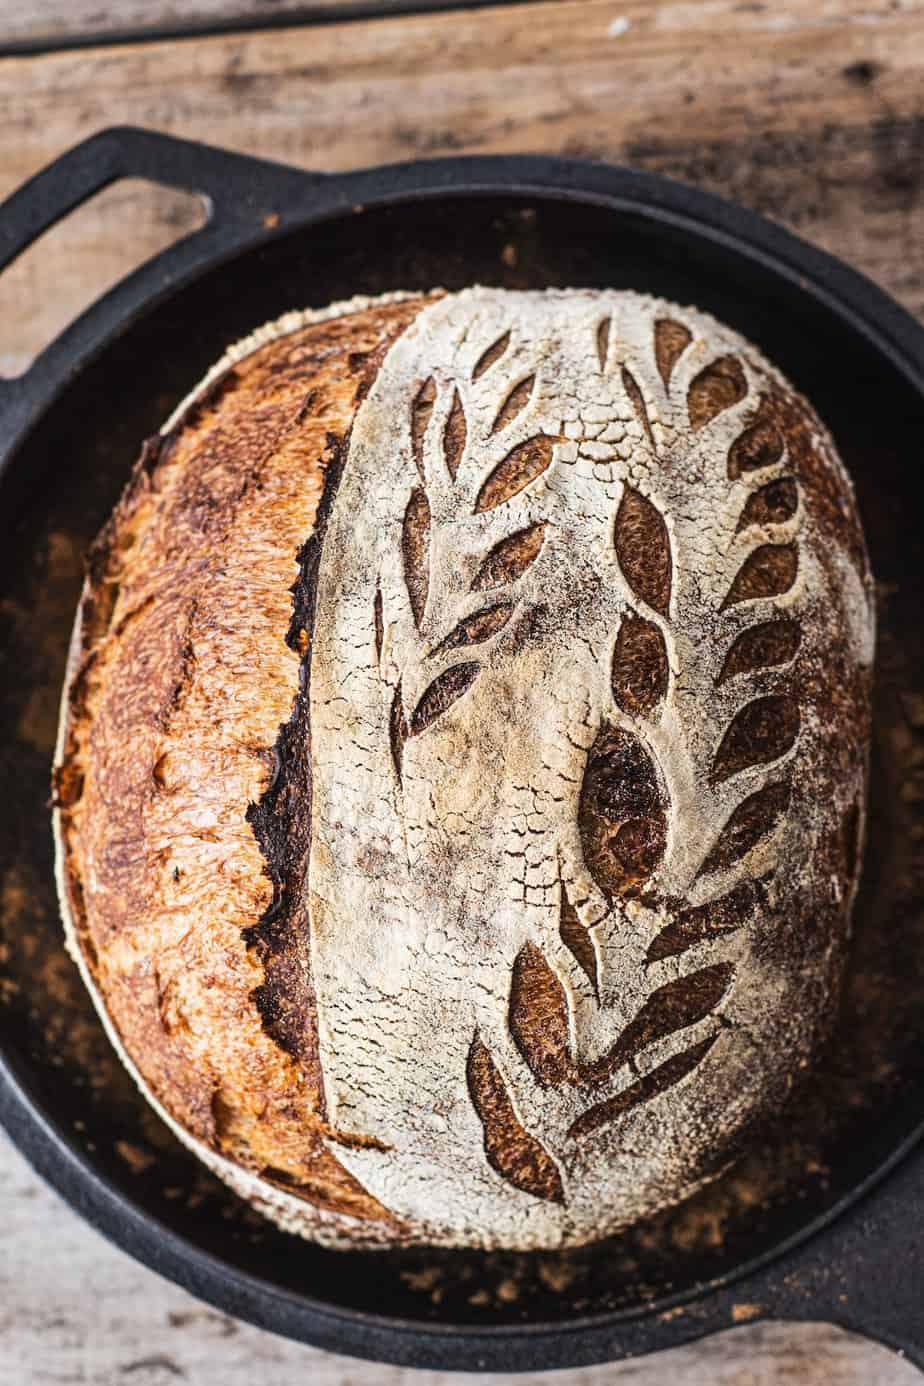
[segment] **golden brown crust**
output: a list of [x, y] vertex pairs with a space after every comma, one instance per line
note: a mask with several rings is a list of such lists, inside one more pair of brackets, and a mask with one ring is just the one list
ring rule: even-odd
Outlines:
[[[301, 636], [287, 647], [297, 555], [312, 530], [327, 468], [351, 422], [356, 400], [386, 346], [418, 313], [422, 300], [410, 300], [307, 326], [263, 347], [213, 384], [169, 434], [147, 443], [126, 492], [92, 552], [69, 704], [67, 738], [55, 782], [71, 905], [83, 954], [124, 1046], [152, 1092], [179, 1123], [208, 1146], [325, 1208], [375, 1220], [389, 1216], [324, 1147], [321, 1086], [309, 1007], [299, 1017], [308, 1038], [296, 1057], [267, 1034], [252, 998], [267, 981], [259, 952], [244, 940], [273, 903], [273, 882], [243, 808], [261, 801], [274, 773], [274, 743], [291, 714], [299, 683]], [[92, 883], [92, 911], [81, 907], [87, 883]]]

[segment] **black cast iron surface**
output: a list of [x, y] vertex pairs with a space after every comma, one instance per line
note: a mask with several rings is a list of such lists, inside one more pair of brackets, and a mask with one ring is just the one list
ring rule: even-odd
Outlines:
[[[0, 1120], [35, 1165], [87, 1219], [144, 1262], [230, 1313], [327, 1348], [412, 1365], [500, 1371], [572, 1366], [660, 1349], [756, 1316], [830, 1320], [872, 1334], [924, 1364], [924, 1158], [916, 1146], [924, 1117], [924, 671], [920, 454], [924, 428], [924, 331], [869, 282], [750, 213], [666, 180], [613, 168], [537, 158], [452, 159], [325, 178], [137, 130], [111, 130], [71, 151], [0, 207], [0, 269], [54, 221], [113, 179], [130, 174], [201, 192], [212, 202], [209, 224], [127, 278], [55, 341], [20, 381], [0, 382]], [[632, 287], [699, 304], [755, 340], [813, 398], [854, 474], [882, 596], [870, 841], [841, 1023], [816, 1073], [774, 1127], [753, 1133], [751, 1153], [708, 1192], [651, 1224], [581, 1252], [541, 1255], [325, 1252], [266, 1226], [213, 1180], [163, 1130], [114, 1060], [59, 939], [47, 818], [48, 772], [65, 647], [80, 582], [80, 556], [123, 485], [138, 446], [230, 341], [289, 308], [397, 288], [461, 287], [471, 283]]]

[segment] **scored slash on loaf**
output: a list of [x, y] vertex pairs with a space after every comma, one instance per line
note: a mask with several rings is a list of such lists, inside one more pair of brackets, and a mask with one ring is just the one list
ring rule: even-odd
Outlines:
[[873, 636], [872, 584], [851, 488], [829, 436], [808, 403], [743, 338], [696, 310], [626, 292], [476, 290], [395, 296], [288, 316], [235, 347], [145, 448], [128, 488], [94, 548], [72, 650], [55, 775], [59, 886], [72, 949], [123, 1061], [183, 1141], [243, 1195], [287, 1228], [335, 1245], [557, 1246], [591, 1241], [686, 1196], [735, 1157], [752, 1119], [777, 1109], [823, 1037], [835, 1008], [863, 837]]

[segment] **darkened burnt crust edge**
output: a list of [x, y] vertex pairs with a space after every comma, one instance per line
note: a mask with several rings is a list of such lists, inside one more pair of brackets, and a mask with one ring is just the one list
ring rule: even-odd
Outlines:
[[242, 932], [245, 943], [257, 953], [264, 970], [264, 981], [252, 994], [265, 1031], [278, 1045], [298, 1060], [320, 1070], [315, 1020], [315, 998], [303, 942], [307, 921], [302, 886], [308, 869], [312, 791], [310, 716], [311, 633], [313, 629], [319, 566], [329, 517], [339, 486], [349, 449], [349, 439], [328, 432], [325, 456], [325, 482], [313, 533], [298, 552], [299, 574], [292, 587], [293, 609], [285, 643], [301, 657], [299, 686], [290, 720], [282, 726], [273, 748], [274, 772], [270, 784], [258, 802], [249, 805], [246, 816], [265, 861], [265, 869], [273, 884], [273, 899], [259, 921]]

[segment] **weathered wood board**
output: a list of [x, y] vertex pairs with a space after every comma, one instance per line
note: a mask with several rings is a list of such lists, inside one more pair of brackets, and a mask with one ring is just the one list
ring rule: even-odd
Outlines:
[[[375, 18], [337, 18], [338, 0], [110, 0], [0, 0], [0, 52], [23, 44], [60, 50], [0, 58], [0, 198], [76, 141], [107, 125], [128, 121], [322, 170], [458, 152], [542, 151], [654, 168], [730, 196], [781, 221], [863, 269], [917, 314], [924, 314], [924, 0], [798, 0], [648, 4], [648, 0], [564, 0], [400, 16], [398, 0], [371, 0], [362, 7]], [[264, 1380], [275, 1386], [450, 1386], [455, 1377], [361, 1364], [275, 1339], [202, 1306], [104, 1243], [51, 1193], [0, 1136], [0, 1385], [164, 1386], [182, 1381], [229, 1386]], [[15, 374], [76, 312], [129, 268], [198, 224], [203, 210], [195, 198], [132, 180], [109, 189], [47, 237], [0, 279], [0, 374]], [[789, 1381], [815, 1386], [912, 1386], [919, 1373], [884, 1349], [823, 1326], [752, 1324], [705, 1343], [637, 1362], [517, 1381], [652, 1386], [762, 1386]], [[242, 31], [180, 39], [141, 40], [151, 30], [226, 28], [240, 22]], [[256, 20], [276, 26], [291, 18], [293, 26], [244, 30]], [[293, 23], [326, 10], [324, 24]]]

